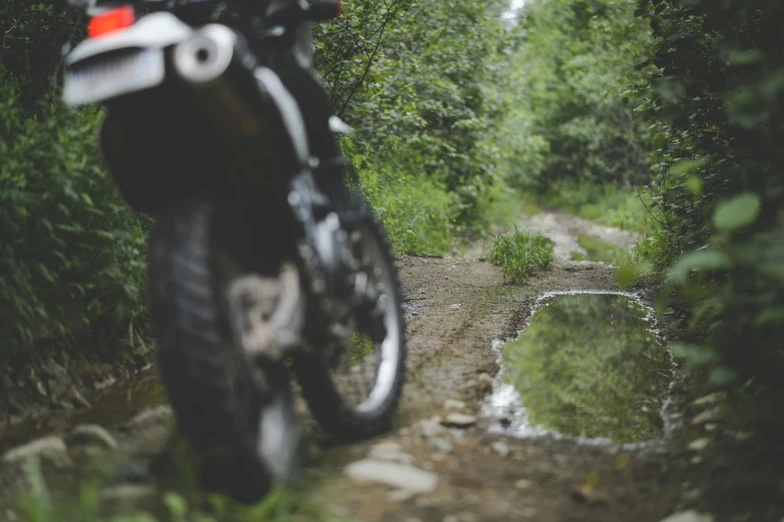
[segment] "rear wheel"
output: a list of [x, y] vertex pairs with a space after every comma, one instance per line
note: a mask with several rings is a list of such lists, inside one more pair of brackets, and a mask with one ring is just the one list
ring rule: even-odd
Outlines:
[[360, 274], [357, 284], [358, 295], [363, 295], [365, 304], [358, 306], [355, 311], [356, 322], [349, 343], [330, 342], [328, 346], [318, 347], [311, 354], [299, 356], [295, 362], [296, 373], [308, 405], [319, 424], [332, 435], [342, 441], [355, 441], [369, 438], [389, 430], [402, 392], [405, 373], [405, 324], [402, 311], [402, 295], [395, 262], [385, 232], [369, 211], [366, 217], [359, 220], [351, 227], [354, 256], [360, 267]]
[[[223, 492], [240, 501], [251, 503], [261, 499], [277, 476], [285, 476], [293, 467], [297, 449], [288, 443], [298, 439], [285, 367], [261, 368], [246, 364], [233, 343], [223, 301], [226, 278], [221, 276], [214, 256], [213, 229], [213, 205], [203, 202], [186, 202], [172, 205], [160, 214], [150, 239], [148, 269], [148, 282], [154, 331], [156, 336], [159, 367], [181, 433], [203, 457], [200, 476], [204, 488]], [[268, 393], [260, 393], [259, 382], [263, 382]]]

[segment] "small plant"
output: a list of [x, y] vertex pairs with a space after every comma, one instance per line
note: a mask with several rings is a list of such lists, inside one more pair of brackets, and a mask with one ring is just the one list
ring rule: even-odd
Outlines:
[[540, 271], [547, 270], [554, 258], [552, 241], [538, 234], [532, 234], [526, 231], [522, 232], [516, 228], [511, 235], [497, 236], [494, 240], [486, 256], [491, 263], [502, 268], [507, 283], [518, 284], [523, 282]]

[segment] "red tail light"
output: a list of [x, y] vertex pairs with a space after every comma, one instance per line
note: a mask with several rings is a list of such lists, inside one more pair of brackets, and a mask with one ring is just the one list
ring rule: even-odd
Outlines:
[[89, 22], [88, 27], [88, 36], [91, 38], [96, 38], [127, 27], [133, 24], [135, 20], [135, 14], [132, 6], [125, 6], [113, 9], [92, 17]]

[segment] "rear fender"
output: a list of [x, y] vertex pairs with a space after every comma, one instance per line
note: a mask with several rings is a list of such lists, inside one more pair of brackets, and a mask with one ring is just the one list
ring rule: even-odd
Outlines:
[[129, 27], [115, 34], [85, 40], [73, 49], [65, 58], [66, 70], [76, 66], [81, 62], [106, 54], [125, 50], [136, 49], [161, 50], [169, 46], [182, 42], [193, 33], [193, 29], [171, 13], [165, 12], [160, 12], [145, 16]]

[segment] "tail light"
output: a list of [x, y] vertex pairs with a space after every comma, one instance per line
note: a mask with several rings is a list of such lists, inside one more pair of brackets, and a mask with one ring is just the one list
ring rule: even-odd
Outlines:
[[132, 6], [124, 6], [112, 9], [94, 16], [90, 20], [88, 24], [88, 36], [91, 38], [97, 38], [127, 27], [131, 25], [135, 22], [135, 13]]

